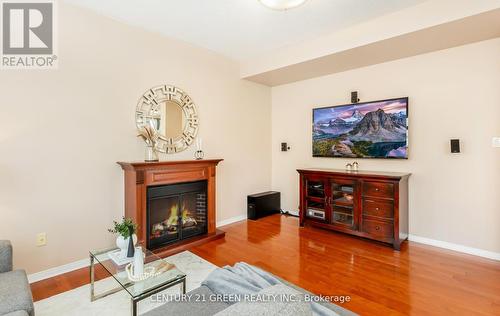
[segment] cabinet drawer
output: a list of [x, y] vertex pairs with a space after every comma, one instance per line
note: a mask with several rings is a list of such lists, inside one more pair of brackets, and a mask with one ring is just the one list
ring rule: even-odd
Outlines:
[[370, 220], [363, 218], [362, 227], [362, 231], [377, 239], [384, 239], [393, 238], [393, 223], [384, 222], [380, 221]]
[[394, 186], [392, 183], [378, 182], [364, 182], [363, 187], [363, 195], [365, 196], [369, 196], [385, 198], [392, 199], [394, 198]]
[[394, 219], [394, 206], [392, 201], [378, 200], [366, 198], [363, 201], [363, 215], [366, 215], [386, 218], [389, 219]]

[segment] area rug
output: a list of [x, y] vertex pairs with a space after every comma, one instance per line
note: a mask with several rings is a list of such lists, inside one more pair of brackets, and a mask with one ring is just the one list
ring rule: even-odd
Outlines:
[[[115, 316], [131, 314], [131, 307], [130, 296], [124, 290], [90, 303], [90, 285], [86, 285], [40, 301], [35, 302], [35, 314], [38, 316], [46, 316], [63, 315], [67, 316], [76, 315], [111, 315]], [[187, 275], [186, 280], [186, 291], [188, 292], [200, 286], [201, 282], [208, 276], [208, 274], [218, 267], [188, 251], [185, 251], [178, 254], [163, 259], [176, 265], [178, 269], [182, 271]], [[96, 294], [115, 287], [118, 285], [112, 277], [95, 282]], [[161, 305], [163, 303], [157, 303], [149, 299], [145, 299], [139, 303], [138, 313], [141, 314], [146, 312]], [[178, 285], [163, 292], [165, 294], [176, 294], [180, 293], [180, 286]]]

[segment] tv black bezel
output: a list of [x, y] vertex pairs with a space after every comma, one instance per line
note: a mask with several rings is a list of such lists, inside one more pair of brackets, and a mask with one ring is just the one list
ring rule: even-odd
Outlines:
[[378, 100], [362, 102], [355, 103], [351, 103], [339, 105], [318, 107], [312, 109], [312, 125], [311, 136], [314, 137], [314, 112], [315, 110], [331, 108], [340, 107], [360, 105], [372, 103], [392, 101], [397, 100], [406, 99], [406, 104], [407, 126], [407, 133], [406, 137], [407, 141], [407, 154], [405, 158], [393, 157], [345, 157], [329, 156], [315, 155], [313, 149], [314, 143], [314, 139], [312, 138], [311, 146], [312, 154], [312, 158], [329, 158], [352, 159], [382, 159], [387, 160], [385, 159], [396, 160], [409, 160], [409, 126], [410, 128], [409, 119], [409, 96], [403, 97], [393, 98]]

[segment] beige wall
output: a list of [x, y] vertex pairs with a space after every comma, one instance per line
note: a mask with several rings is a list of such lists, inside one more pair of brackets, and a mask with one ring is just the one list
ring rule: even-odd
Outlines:
[[[496, 252], [500, 252], [500, 201], [497, 196], [500, 185], [500, 148], [491, 148], [491, 137], [500, 135], [500, 38], [460, 47], [281, 86], [272, 89], [272, 175], [273, 189], [282, 191], [283, 208], [296, 210], [298, 206], [298, 177], [295, 169], [299, 167], [317, 167], [340, 168], [352, 160], [311, 157], [311, 109], [314, 107], [349, 103], [351, 91], [359, 91], [362, 101], [409, 96], [410, 136], [410, 160], [358, 160], [362, 169], [411, 172], [410, 189], [410, 234]], [[462, 154], [452, 154], [448, 151], [450, 138], [460, 138], [462, 143]], [[288, 152], [279, 152], [279, 143], [283, 141], [289, 142], [292, 149]]]
[[[112, 221], [123, 214], [123, 194], [122, 171], [115, 162], [121, 160], [141, 160], [144, 156], [144, 143], [135, 136], [134, 113], [137, 100], [147, 88], [164, 83], [177, 85], [190, 94], [198, 106], [200, 121], [200, 134], [208, 157], [220, 157], [226, 160], [219, 166], [218, 191], [218, 221], [246, 214], [246, 195], [253, 192], [270, 189], [270, 88], [239, 80], [239, 65], [214, 53], [113, 21], [86, 10], [59, 3], [59, 70], [41, 71], [0, 71], [1, 100], [0, 111], [0, 179], [0, 239], [11, 239], [15, 248], [15, 267], [25, 268], [31, 273], [86, 258], [89, 249], [107, 246], [113, 243], [113, 236], [106, 232]], [[35, 247], [35, 235], [40, 232], [47, 232], [48, 246]], [[165, 159], [192, 159], [193, 147], [187, 151]]]

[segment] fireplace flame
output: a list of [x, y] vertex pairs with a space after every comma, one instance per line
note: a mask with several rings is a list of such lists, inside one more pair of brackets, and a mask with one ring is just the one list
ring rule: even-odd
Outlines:
[[[166, 221], [167, 226], [174, 226], [178, 224], [178, 204], [174, 204], [170, 209], [170, 215], [168, 219]], [[192, 217], [190, 215], [191, 212], [183, 205], [182, 209], [183, 209], [182, 213], [182, 217], [183, 223], [194, 221], [196, 224], [196, 220]]]
[[[178, 225], [178, 215], [179, 209], [178, 204], [175, 204], [171, 206], [170, 211], [170, 216], [166, 219], [164, 223], [165, 223], [167, 227], [176, 226]], [[182, 215], [182, 220], [185, 227], [187, 223], [188, 223], [192, 224], [186, 226], [190, 226], [193, 224], [195, 225], [197, 224], [195, 219], [191, 216], [190, 215], [191, 212], [183, 205], [182, 210], [183, 208]]]
[[170, 226], [176, 226], [178, 221], [178, 204], [174, 204], [170, 209], [170, 216], [166, 221], [167, 227]]
[[[178, 221], [179, 204], [175, 203], [177, 204], [172, 205], [170, 209], [170, 216], [162, 222], [153, 225], [152, 234], [152, 238], [158, 237], [166, 233], [174, 233], [177, 231]], [[197, 222], [195, 218], [190, 215], [192, 213], [186, 207], [184, 203], [182, 206], [182, 218], [183, 228], [188, 227], [196, 226]]]

